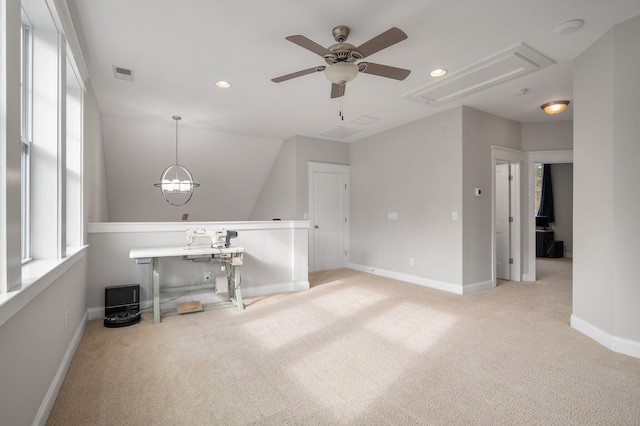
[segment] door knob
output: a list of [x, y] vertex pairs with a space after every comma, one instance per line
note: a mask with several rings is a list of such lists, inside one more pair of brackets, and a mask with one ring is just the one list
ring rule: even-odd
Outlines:
[[314, 228], [317, 229], [320, 227], [317, 225], [315, 225]]

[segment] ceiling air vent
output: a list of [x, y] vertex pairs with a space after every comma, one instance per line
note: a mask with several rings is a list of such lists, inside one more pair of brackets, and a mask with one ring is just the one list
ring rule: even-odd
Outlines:
[[556, 63], [523, 43], [515, 46], [472, 65], [437, 82], [422, 87], [403, 96], [403, 98], [424, 104], [435, 106], [445, 102], [454, 100], [473, 93], [499, 84], [511, 79], [542, 69]]
[[348, 120], [352, 123], [362, 125], [368, 125], [373, 123], [379, 120], [378, 118], [370, 116], [364, 115], [360, 115], [356, 117], [350, 120]]
[[133, 70], [120, 67], [114, 65], [112, 66], [115, 78], [118, 79], [129, 81], [134, 81], [134, 72]]
[[321, 136], [337, 139], [343, 139], [351, 136], [360, 132], [362, 130], [354, 129], [340, 126], [335, 126], [318, 134]]

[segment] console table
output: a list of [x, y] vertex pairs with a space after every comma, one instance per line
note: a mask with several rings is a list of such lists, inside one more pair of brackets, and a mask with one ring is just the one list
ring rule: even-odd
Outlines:
[[[220, 262], [225, 262], [230, 269], [228, 275], [228, 289], [231, 306], [237, 306], [240, 310], [244, 310], [240, 286], [240, 267], [243, 262], [244, 248], [234, 246], [223, 248], [217, 248], [208, 246], [198, 247], [183, 247], [140, 248], [130, 250], [129, 257], [136, 260], [137, 264], [152, 264], [153, 296], [152, 300], [153, 310], [153, 323], [160, 323], [160, 296], [161, 290], [160, 283], [159, 260], [164, 257], [181, 257], [186, 260], [209, 257]], [[193, 289], [214, 288], [214, 283], [172, 287], [161, 289], [168, 291], [184, 291]]]

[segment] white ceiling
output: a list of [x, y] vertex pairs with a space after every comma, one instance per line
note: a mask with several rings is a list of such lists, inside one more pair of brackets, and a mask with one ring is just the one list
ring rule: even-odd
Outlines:
[[[540, 105], [551, 100], [572, 99], [572, 60], [615, 24], [640, 14], [640, 0], [395, 0], [245, 0], [83, 0], [69, 1], [69, 3], [102, 115], [172, 125], [171, 115], [182, 115], [182, 125], [222, 132], [283, 140], [295, 135], [315, 136], [337, 125], [359, 130], [356, 135], [339, 140], [350, 142], [462, 104], [520, 122], [572, 119], [572, 104], [565, 113], [552, 117], [541, 112]], [[344, 107], [345, 121], [339, 123], [340, 100], [330, 98], [330, 84], [320, 72], [276, 84], [270, 78], [325, 64], [322, 58], [284, 39], [299, 33], [325, 47], [335, 43], [330, 32], [335, 25], [347, 25], [351, 30], [348, 42], [359, 45], [391, 27], [400, 27], [409, 38], [373, 55], [366, 60], [412, 70], [404, 82], [363, 74], [347, 85]], [[440, 67], [448, 69], [450, 75], [522, 42], [555, 61], [555, 65], [438, 106], [421, 105], [401, 97], [434, 81], [428, 71]], [[580, 30], [568, 35], [554, 35], [554, 27], [573, 18], [586, 21]], [[135, 82], [114, 79], [112, 65], [135, 70]], [[380, 119], [371, 125], [355, 124], [349, 121], [363, 114]], [[234, 86], [225, 90], [214, 86], [217, 80], [227, 80]], [[514, 96], [514, 90], [528, 88], [525, 96]]]

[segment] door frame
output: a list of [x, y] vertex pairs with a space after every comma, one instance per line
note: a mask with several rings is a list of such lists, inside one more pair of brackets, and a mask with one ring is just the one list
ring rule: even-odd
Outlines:
[[522, 281], [522, 262], [523, 258], [522, 241], [522, 176], [522, 166], [526, 161], [526, 154], [520, 151], [494, 146], [491, 147], [492, 183], [492, 189], [491, 194], [492, 198], [491, 227], [492, 236], [491, 243], [492, 281], [492, 287], [497, 287], [497, 281], [496, 250], [497, 245], [496, 240], [496, 228], [495, 224], [496, 216], [496, 166], [500, 163], [509, 163], [513, 178], [512, 185], [510, 185], [510, 214], [513, 218], [513, 222], [511, 226], [511, 234], [510, 238], [511, 254], [513, 261], [510, 272], [510, 277], [512, 281]]
[[314, 173], [325, 173], [340, 174], [344, 175], [346, 184], [346, 209], [345, 214], [347, 219], [344, 245], [347, 252], [346, 264], [350, 264], [350, 171], [350, 166], [330, 163], [322, 163], [308, 161], [308, 183], [309, 205], [309, 246], [308, 250], [309, 256], [309, 272], [315, 272], [315, 251], [314, 212], [314, 200], [315, 196], [314, 185]]
[[[520, 183], [517, 187], [517, 192], [524, 191], [517, 202], [520, 210], [515, 220], [519, 220], [519, 225], [513, 227], [518, 236], [518, 241], [515, 247], [514, 256], [514, 265], [518, 265], [517, 273], [514, 268], [512, 277], [513, 281], [536, 281], [535, 232], [535, 217], [531, 213], [535, 205], [535, 163], [573, 163], [573, 150], [532, 151], [526, 152], [493, 146], [491, 150], [492, 164], [492, 260], [492, 286], [496, 287], [496, 275], [495, 252], [496, 248], [495, 233], [495, 167], [498, 162], [506, 162], [520, 164]], [[525, 234], [528, 238], [525, 245], [522, 238]]]
[[[532, 151], [527, 153], [527, 162], [529, 179], [527, 191], [528, 195], [529, 203], [527, 211], [532, 211], [535, 205], [535, 163], [556, 164], [573, 163], [573, 150], [556, 150], [554, 151]], [[536, 276], [535, 223], [534, 215], [529, 215], [529, 223], [526, 230], [529, 234], [529, 240], [528, 261], [530, 265], [529, 272], [526, 276], [526, 281], [536, 281]]]
[[[515, 193], [514, 183], [509, 179], [506, 190], [508, 217], [515, 217], [514, 205]], [[508, 162], [496, 161], [496, 168], [494, 172], [496, 176], [496, 191], [494, 191], [494, 195], [496, 208], [496, 219], [498, 211], [497, 207], [498, 189], [498, 182], [497, 175], [499, 166], [507, 166], [507, 176], [513, 176], [514, 170], [515, 168], [513, 164]], [[515, 223], [507, 220], [508, 226], [508, 234], [509, 238], [508, 245], [508, 259], [513, 257], [514, 238], [515, 228]], [[507, 262], [507, 274], [508, 278], [497, 278], [497, 250], [499, 243], [496, 236], [496, 279], [500, 279], [511, 280], [514, 275], [513, 270], [513, 265]]]

